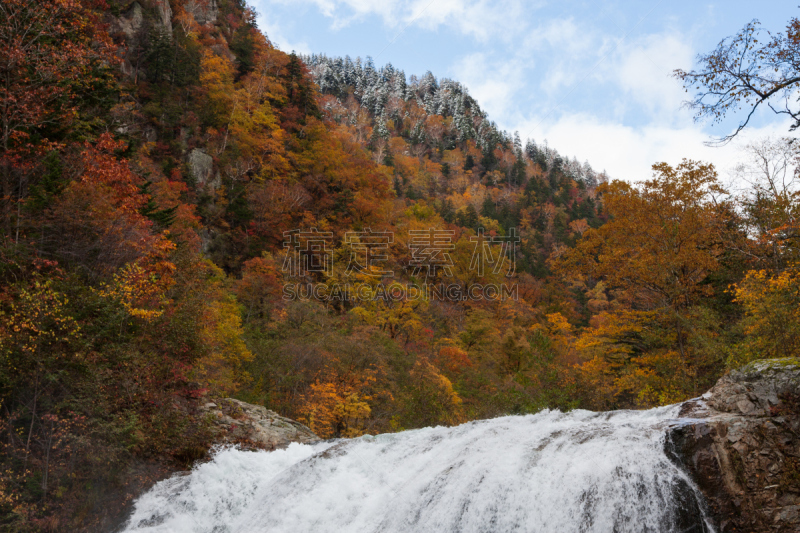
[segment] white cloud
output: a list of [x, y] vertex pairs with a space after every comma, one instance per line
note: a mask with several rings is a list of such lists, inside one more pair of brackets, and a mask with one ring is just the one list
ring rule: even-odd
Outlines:
[[694, 53], [687, 38], [678, 32], [645, 35], [634, 39], [626, 36], [599, 32], [586, 22], [576, 23], [574, 19], [555, 19], [532, 30], [517, 53], [518, 57], [532, 57], [546, 55], [549, 60], [545, 70], [540, 73], [540, 87], [548, 97], [560, 99], [574, 87], [603, 84], [616, 86], [614, 92], [624, 96], [623, 102], [627, 104], [618, 108], [619, 112], [623, 112], [633, 104], [640, 106], [650, 115], [664, 117], [679, 107], [683, 98], [681, 85], [670, 75], [677, 66], [691, 64]]
[[526, 14], [536, 10], [539, 5], [535, 2], [524, 2], [520, 0], [506, 0], [500, 1], [476, 0], [416, 0], [414, 7], [404, 18], [404, 22], [410, 21], [416, 14], [421, 13], [418, 18], [418, 25], [426, 29], [435, 29], [440, 26], [451, 26], [464, 35], [470, 35], [484, 42], [492, 38], [496, 38], [509, 43], [511, 38], [521, 33], [527, 26]]
[[[294, 6], [307, 5], [316, 7], [322, 15], [332, 19], [334, 30], [348, 26], [369, 16], [378, 16], [386, 27], [400, 31], [406, 27], [412, 25], [428, 30], [435, 30], [442, 26], [448, 26], [465, 35], [471, 36], [485, 42], [491, 38], [499, 38], [506, 41], [523, 30], [526, 24], [525, 12], [535, 10], [541, 2], [526, 2], [522, 0], [504, 0], [500, 1], [478, 0], [319, 0], [273, 0], [273, 3], [280, 3]], [[261, 0], [261, 5], [266, 4], [268, 0]]]
[[493, 118], [507, 116], [516, 93], [524, 88], [523, 67], [514, 59], [504, 62], [495, 61], [482, 53], [476, 53], [462, 58], [452, 67], [453, 77], [467, 87], [471, 96], [477, 100], [482, 108]]
[[680, 33], [648, 35], [621, 46], [616, 57], [606, 70], [606, 75], [618, 84], [628, 99], [634, 101], [653, 118], [661, 122], [670, 121], [677, 117], [676, 113], [685, 98], [685, 94], [679, 81], [672, 77], [672, 73], [676, 66], [690, 64], [694, 53], [689, 43]]
[[602, 38], [595, 32], [578, 25], [572, 18], [551, 20], [530, 30], [520, 47], [516, 50], [516, 57], [527, 60], [541, 56], [549, 59], [546, 70], [540, 73], [540, 87], [547, 95], [556, 96], [564, 90], [589, 74], [590, 69], [596, 62], [603, 47]]
[[[478, 53], [462, 57], [452, 68], [456, 79], [464, 83], [490, 117], [503, 127], [540, 141], [545, 139], [563, 155], [589, 161], [596, 170], [606, 169], [612, 177], [633, 181], [650, 178], [652, 164], [662, 161], [678, 163], [683, 157], [714, 162], [723, 173], [736, 152], [732, 147], [717, 149], [704, 146], [703, 142], [709, 139], [700, 125], [692, 123], [690, 111], [680, 109], [685, 95], [679, 82], [670, 76], [676, 66], [691, 64], [693, 53], [689, 40], [677, 31], [624, 39], [601, 33], [572, 19], [557, 19], [540, 26], [525, 39], [525, 45], [498, 61], [498, 54]], [[525, 99], [530, 90], [530, 79], [540, 78], [540, 89], [536, 99]], [[518, 115], [519, 109], [526, 108], [523, 116], [533, 117], [526, 120]], [[531, 60], [543, 56], [544, 60], [534, 65]], [[592, 103], [582, 105], [581, 99], [588, 97]], [[590, 105], [601, 105], [594, 110], [589, 110]], [[535, 78], [531, 73], [535, 65], [537, 70]]]
[[258, 14], [257, 21], [258, 26], [267, 36], [271, 42], [281, 50], [288, 53], [293, 50], [300, 54], [311, 54], [311, 47], [305, 41], [296, 41], [287, 37], [285, 32], [287, 26], [281, 23], [269, 8], [269, 3], [263, 0], [254, 2], [254, 6]]
[[290, 40], [284, 35], [279, 26], [269, 23], [268, 19], [260, 17], [258, 21], [258, 26], [263, 31], [274, 45], [279, 49], [287, 53], [294, 51], [300, 54], [310, 55], [312, 51], [309, 45], [303, 41], [299, 42], [294, 42]]
[[787, 136], [789, 122], [745, 130], [737, 142], [718, 148], [703, 145], [710, 138], [696, 125], [686, 125], [682, 127], [672, 127], [655, 123], [637, 128], [615, 122], [605, 122], [592, 115], [584, 114], [570, 114], [550, 123], [541, 124], [536, 120], [530, 120], [518, 125], [519, 131], [531, 131], [529, 136], [540, 142], [545, 139], [565, 157], [577, 157], [579, 161], [588, 160], [595, 170], [606, 170], [612, 178], [630, 181], [640, 181], [651, 177], [651, 165], [661, 161], [676, 165], [684, 158], [710, 162], [715, 165], [721, 177], [725, 178], [742, 157], [741, 144], [768, 136]]
[[522, 51], [540, 51], [546, 49], [550, 51], [561, 51], [565, 55], [584, 54], [594, 46], [594, 33], [580, 27], [573, 18], [560, 18], [551, 20], [544, 24], [532, 29], [523, 42]]

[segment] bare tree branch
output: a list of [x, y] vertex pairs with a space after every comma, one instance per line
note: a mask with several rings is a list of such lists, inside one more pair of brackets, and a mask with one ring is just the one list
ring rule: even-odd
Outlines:
[[[718, 146], [726, 144], [738, 135], [750, 122], [756, 111], [762, 104], [766, 104], [774, 113], [789, 115], [794, 121], [791, 131], [800, 126], [800, 105], [797, 98], [800, 84], [800, 22], [797, 18], [790, 20], [786, 34], [780, 33], [773, 35], [761, 29], [759, 22], [755, 20], [746, 25], [739, 33], [720, 42], [716, 49], [708, 54], [698, 56], [698, 70], [684, 71], [679, 69], [674, 72], [674, 76], [682, 81], [686, 90], [695, 92], [694, 98], [685, 102], [685, 106], [696, 111], [695, 120], [711, 119], [713, 123], [720, 123], [728, 114], [743, 110], [748, 110], [745, 118], [732, 133], [705, 143]], [[782, 99], [784, 109], [776, 108], [772, 102], [777, 99]]]

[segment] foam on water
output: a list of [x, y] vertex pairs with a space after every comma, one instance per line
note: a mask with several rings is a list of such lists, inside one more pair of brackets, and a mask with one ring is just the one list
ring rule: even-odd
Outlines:
[[663, 441], [667, 424], [678, 414], [676, 406], [645, 411], [622, 411], [605, 413], [544, 411], [535, 415], [497, 418], [449, 428], [440, 427], [310, 445], [294, 444], [284, 451], [250, 452], [227, 448], [191, 472], [160, 483], [137, 501], [125, 532], [177, 533], [346, 532], [404, 532], [408, 531], [463, 532], [710, 532], [689, 479], [665, 457]]

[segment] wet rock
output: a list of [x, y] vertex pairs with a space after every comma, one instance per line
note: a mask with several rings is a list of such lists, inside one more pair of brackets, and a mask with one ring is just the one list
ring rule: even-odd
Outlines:
[[309, 428], [293, 420], [284, 417], [264, 407], [229, 398], [219, 399], [205, 403], [202, 409], [206, 414], [211, 422], [220, 432], [219, 442], [241, 444], [269, 450], [284, 448], [293, 442], [306, 443], [313, 443], [321, 440]]
[[702, 506], [701, 500], [689, 483], [680, 478], [673, 489], [673, 497], [676, 504], [677, 511], [672, 523], [665, 525], [664, 531], [679, 531], [683, 533], [713, 533], [704, 520], [704, 510]]
[[759, 532], [800, 532], [800, 434], [800, 359], [783, 359], [756, 362], [725, 376], [703, 397], [683, 403], [680, 414], [683, 418], [668, 431], [665, 447], [668, 455], [689, 474], [705, 498], [707, 513], [720, 533], [738, 531]]

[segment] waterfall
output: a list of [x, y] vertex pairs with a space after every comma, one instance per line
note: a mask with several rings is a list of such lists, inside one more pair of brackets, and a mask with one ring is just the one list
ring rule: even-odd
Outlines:
[[255, 452], [228, 448], [217, 452], [212, 461], [196, 466], [190, 473], [163, 480], [138, 500], [124, 532], [216, 533], [305, 532], [638, 532], [713, 532], [703, 514], [703, 506], [689, 479], [666, 457], [664, 443], [665, 429], [676, 421], [678, 406], [642, 411], [619, 411], [602, 413], [545, 411], [534, 415], [505, 417], [468, 423], [454, 427], [437, 427], [309, 445], [293, 444], [283, 451]]

